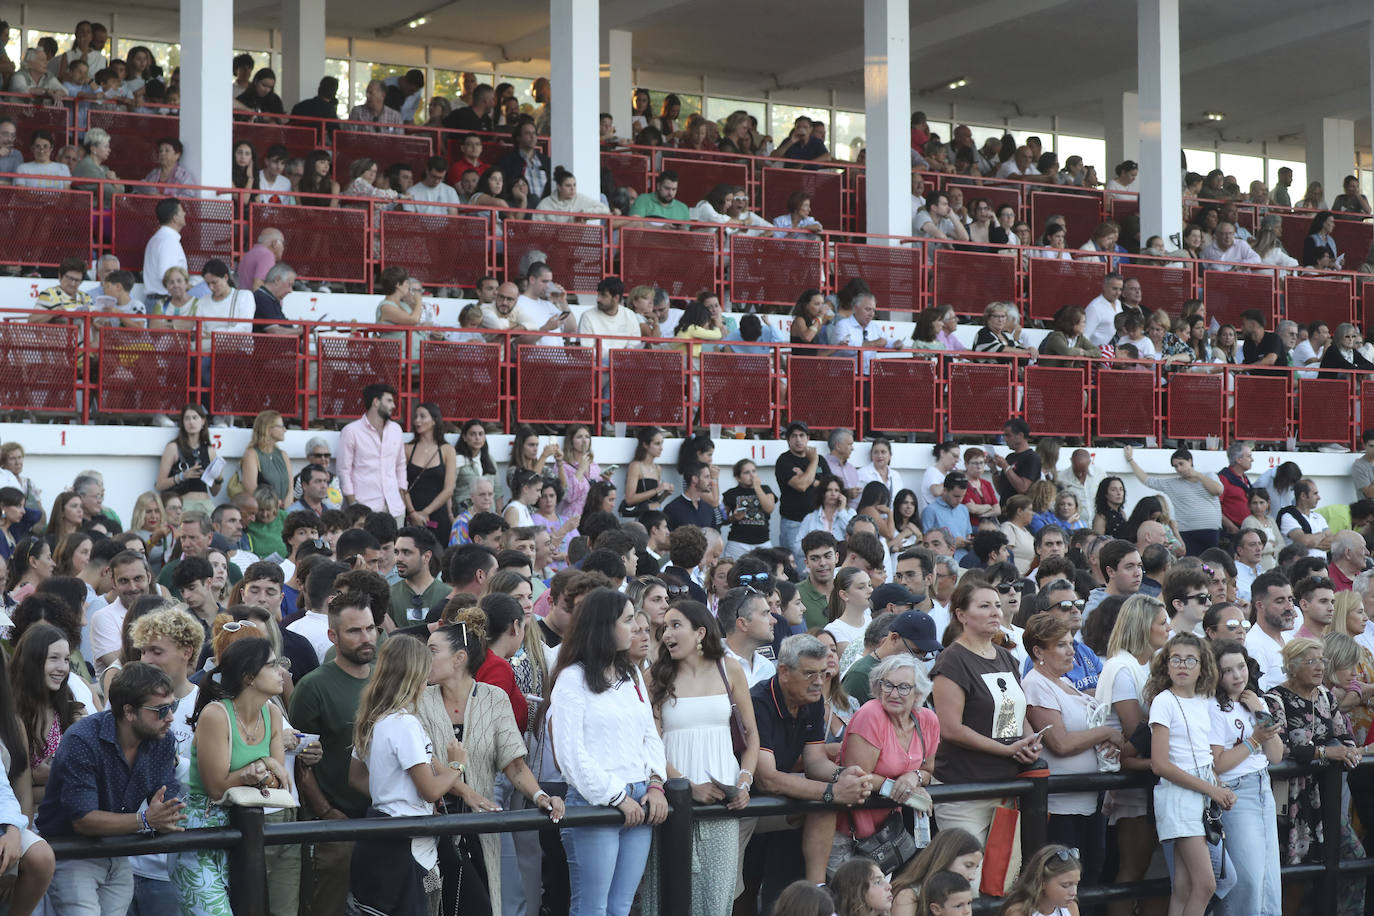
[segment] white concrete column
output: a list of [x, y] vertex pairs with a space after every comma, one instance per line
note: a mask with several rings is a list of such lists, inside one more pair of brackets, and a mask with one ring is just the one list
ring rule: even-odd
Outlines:
[[582, 193], [595, 197], [600, 184], [598, 83], [600, 69], [599, 10], [597, 0], [550, 0], [552, 166], [564, 166], [576, 176]]
[[600, 77], [601, 99], [601, 110], [611, 114], [619, 136], [629, 141], [633, 135], [631, 124], [633, 81], [632, 50], [633, 33], [624, 30], [610, 29], [603, 35]]
[[1140, 155], [1139, 113], [1139, 94], [1134, 91], [1124, 91], [1118, 97], [1113, 93], [1109, 93], [1103, 104], [1104, 116], [1104, 134], [1106, 142], [1106, 161], [1098, 164], [1100, 179], [1105, 182], [1113, 176], [1116, 165], [1125, 160], [1139, 161]]
[[1350, 120], [1330, 118], [1314, 118], [1306, 125], [1306, 160], [1308, 181], [1320, 181], [1323, 185], [1323, 196], [1329, 205], [1343, 191], [1342, 182], [1344, 176], [1355, 173], [1354, 144], [1354, 122]]
[[288, 110], [296, 103], [314, 97], [325, 68], [325, 0], [283, 0], [281, 10], [283, 48], [282, 53], [282, 64], [278, 89]]
[[232, 79], [228, 77], [225, 62], [233, 58], [233, 0], [180, 0], [181, 98], [180, 138], [185, 148], [182, 162], [198, 177], [201, 184], [219, 187], [230, 187], [232, 158], [224, 153], [232, 149], [231, 94]]
[[867, 233], [907, 237], [911, 234], [911, 190], [910, 117], [911, 112], [909, 0], [864, 0], [864, 76], [866, 127], [868, 138], [866, 157], [866, 185]]
[[1172, 245], [1171, 236], [1182, 231], [1182, 185], [1179, 160], [1181, 139], [1178, 0], [1138, 0], [1139, 168], [1141, 239], [1158, 234]]

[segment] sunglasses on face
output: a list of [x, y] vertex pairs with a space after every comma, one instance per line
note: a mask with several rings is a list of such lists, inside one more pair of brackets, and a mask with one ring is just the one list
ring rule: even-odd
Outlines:
[[995, 586], [996, 591], [1000, 594], [1010, 594], [1016, 591], [1016, 587], [1014, 583], [1004, 583], [1000, 583]]
[[175, 704], [164, 704], [156, 706], [142, 705], [142, 709], [155, 712], [159, 720], [167, 718], [174, 714]]
[[1067, 611], [1075, 609], [1082, 609], [1085, 605], [1085, 601], [1081, 599], [1075, 600], [1066, 600], [1056, 603], [1053, 607], [1058, 610]]

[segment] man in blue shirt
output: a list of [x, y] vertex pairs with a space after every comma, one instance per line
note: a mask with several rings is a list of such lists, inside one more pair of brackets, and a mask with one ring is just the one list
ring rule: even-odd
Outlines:
[[767, 354], [770, 350], [758, 345], [765, 344], [784, 344], [788, 342], [788, 338], [770, 324], [761, 320], [757, 314], [741, 315], [738, 328], [727, 332], [721, 340], [727, 349], [734, 352], [748, 354]]
[[922, 529], [928, 531], [939, 528], [947, 530], [954, 538], [954, 558], [957, 562], [966, 556], [972, 534], [972, 523], [968, 508], [962, 501], [969, 485], [967, 477], [961, 472], [954, 471], [947, 474], [944, 480], [944, 491], [940, 498], [934, 500], [921, 512]]
[[811, 161], [831, 161], [832, 157], [823, 140], [813, 134], [813, 121], [805, 116], [800, 116], [794, 120], [794, 126], [790, 135], [774, 152], [774, 157]]
[[[163, 671], [147, 663], [127, 662], [111, 683], [109, 708], [78, 721], [67, 730], [52, 762], [46, 793], [38, 809], [36, 825], [45, 838], [76, 835], [94, 837], [181, 832], [184, 804], [176, 774], [177, 757], [175, 738], [170, 732], [176, 703], [171, 680]], [[58, 861], [48, 895], [56, 912], [66, 914], [124, 913], [133, 898], [134, 878], [127, 856]]]
[[[698, 461], [687, 469], [683, 493], [664, 506], [663, 512], [666, 516], [670, 532], [684, 525], [694, 525], [701, 528], [718, 528], [723, 517], [720, 513], [718, 494], [714, 505], [708, 499], [714, 491], [709, 466]], [[742, 520], [745, 511], [739, 507], [735, 514], [734, 521]]]

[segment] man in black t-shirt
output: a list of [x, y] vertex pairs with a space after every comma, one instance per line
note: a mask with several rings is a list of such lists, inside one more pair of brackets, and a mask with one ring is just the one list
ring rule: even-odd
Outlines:
[[1010, 451], [1007, 456], [991, 455], [992, 462], [1001, 472], [996, 481], [996, 489], [1003, 504], [1013, 495], [1022, 494], [1042, 476], [1042, 466], [1038, 455], [1028, 441], [1030, 428], [1022, 418], [1011, 418], [1004, 424], [1003, 433], [1006, 445]]
[[[826, 669], [827, 648], [817, 639], [805, 633], [785, 638], [779, 649], [776, 675], [750, 689], [760, 750], [753, 788], [754, 793], [853, 805], [864, 802], [875, 788], [876, 778], [856, 766], [845, 767], [834, 764], [825, 753], [825, 727], [821, 680]], [[806, 881], [824, 884], [836, 818], [833, 811], [805, 816], [801, 836]], [[767, 913], [773, 900], [789, 882], [798, 879], [796, 855], [786, 856], [790, 843], [780, 843], [775, 835], [766, 843], [762, 911]], [[795, 829], [795, 825], [777, 817], [741, 823], [741, 849], [752, 834]]]
[[738, 557], [756, 547], [769, 546], [770, 518], [776, 504], [776, 498], [772, 490], [761, 482], [755, 462], [743, 458], [734, 465], [733, 473], [738, 485], [722, 493], [722, 502], [727, 513], [726, 522], [730, 527], [724, 555]]
[[[1242, 359], [1243, 364], [1259, 367], [1270, 366], [1281, 368], [1289, 366], [1288, 351], [1277, 333], [1265, 331], [1263, 313], [1257, 309], [1250, 309], [1241, 313], [1243, 334]], [[1263, 374], [1280, 374], [1275, 371]]]
[[809, 445], [809, 428], [802, 422], [793, 422], [785, 429], [789, 450], [778, 458], [775, 464], [775, 473], [780, 492], [781, 546], [790, 550], [798, 567], [804, 565], [801, 547], [801, 524], [816, 505], [816, 494], [819, 489], [822, 475], [818, 469], [819, 458], [815, 447]]

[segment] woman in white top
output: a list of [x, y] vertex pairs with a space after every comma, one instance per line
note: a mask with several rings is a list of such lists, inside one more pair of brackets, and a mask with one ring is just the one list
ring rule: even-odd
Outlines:
[[954, 469], [958, 462], [959, 456], [958, 444], [953, 441], [944, 441], [933, 447], [932, 452], [935, 462], [924, 471], [921, 485], [917, 490], [918, 509], [917, 518], [932, 501], [943, 496], [943, 483], [947, 474]]
[[[1148, 595], [1136, 594], [1123, 604], [1109, 637], [1105, 661], [1094, 697], [1109, 708], [1106, 724], [1119, 728], [1126, 738], [1132, 738], [1148, 713], [1150, 705], [1144, 695], [1150, 660], [1169, 638], [1169, 622], [1162, 602]], [[1109, 825], [1116, 825], [1119, 859], [1115, 882], [1120, 883], [1137, 880], [1144, 876], [1157, 843], [1153, 822], [1147, 813], [1147, 800], [1144, 789], [1108, 791], [1104, 805]], [[1122, 770], [1149, 770], [1148, 747], [1143, 757], [1140, 749], [1129, 743], [1123, 748]], [[1109, 905], [1110, 916], [1129, 916], [1132, 910], [1131, 900]]]
[[[811, 215], [812, 205], [812, 197], [810, 193], [798, 190], [792, 193], [788, 199], [788, 212], [773, 219], [773, 224], [781, 229], [804, 230], [817, 234], [824, 231], [822, 224]], [[782, 231], [773, 233], [776, 238], [799, 239], [803, 237], [798, 231]]]
[[[705, 805], [725, 802], [733, 811], [746, 807], [760, 750], [747, 677], [738, 662], [726, 655], [715, 618], [699, 601], [680, 601], [663, 616], [663, 638], [650, 670], [650, 697], [662, 732], [669, 777], [683, 776], [690, 781], [694, 800]], [[729, 913], [734, 896], [740, 832], [736, 824], [725, 820], [696, 822], [693, 833], [692, 913]], [[658, 913], [657, 870], [651, 867], [646, 877], [650, 881], [642, 900], [645, 914]], [[746, 746], [738, 757], [733, 749], [731, 731], [731, 705], [738, 710], [745, 732]], [[712, 780], [737, 787], [731, 799]]]
[[842, 482], [838, 478], [829, 477], [824, 480], [822, 488], [817, 495], [817, 507], [802, 520], [799, 537], [803, 537], [812, 531], [819, 530], [827, 531], [840, 542], [845, 536], [845, 529], [855, 513], [848, 508]]
[[573, 214], [609, 214], [609, 207], [598, 200], [579, 194], [577, 190], [577, 180], [573, 174], [559, 165], [554, 171], [554, 191], [539, 202], [533, 219], [537, 221], [564, 222], [573, 222], [575, 218]]
[[229, 267], [220, 259], [210, 259], [202, 269], [202, 276], [210, 292], [209, 296], [198, 301], [196, 313], [199, 317], [225, 320], [201, 322], [202, 346], [208, 349], [210, 345], [210, 334], [223, 332], [250, 333], [256, 306], [253, 294], [249, 291], [234, 288], [231, 283]]
[[[1052, 775], [1097, 773], [1099, 747], [1110, 760], [1118, 755], [1125, 741], [1119, 727], [1091, 724], [1097, 712], [1097, 700], [1074, 687], [1066, 677], [1076, 664], [1074, 641], [1064, 612], [1056, 611], [1032, 615], [1026, 626], [1022, 641], [1035, 663], [1021, 681], [1027, 700], [1027, 715], [1033, 730], [1049, 729], [1044, 736], [1045, 755]], [[1100, 811], [1097, 792], [1061, 793], [1050, 798], [1048, 839], [1081, 850], [1085, 882], [1098, 884], [1106, 841], [1106, 825]]]
[[892, 447], [890, 440], [880, 436], [873, 440], [870, 450], [870, 464], [860, 469], [858, 473], [858, 480], [861, 485], [871, 482], [878, 482], [886, 486], [890, 494], [899, 494], [905, 487], [902, 476], [897, 470], [891, 467]]
[[871, 610], [869, 601], [873, 588], [869, 574], [862, 569], [846, 566], [836, 571], [828, 604], [828, 621], [824, 629], [835, 637], [837, 656], [843, 656], [845, 648], [853, 641], [862, 641], [864, 632], [871, 620]]
[[30, 150], [33, 157], [31, 161], [21, 163], [16, 170], [18, 174], [26, 177], [15, 179], [14, 184], [21, 187], [55, 189], [64, 189], [69, 183], [59, 180], [62, 177], [70, 177], [69, 168], [64, 164], [53, 161], [51, 157], [55, 147], [52, 135], [47, 129], [38, 129], [33, 132]]
[[1278, 214], [1269, 214], [1263, 218], [1258, 232], [1250, 244], [1252, 249], [1260, 257], [1263, 264], [1287, 268], [1297, 267], [1300, 263], [1286, 251], [1280, 238], [1281, 218]]
[[503, 517], [512, 528], [528, 527], [534, 525], [532, 507], [537, 503], [545, 479], [529, 470], [519, 468], [514, 471], [512, 483], [515, 495], [504, 510]]
[[[447, 743], [447, 767], [442, 764], [417, 712], [431, 671], [429, 648], [417, 640], [396, 638], [382, 644], [373, 674], [361, 697], [354, 729], [354, 747], [349, 776], [352, 787], [371, 796], [368, 817], [422, 816], [435, 813], [435, 803], [448, 794], [458, 794], [463, 784], [464, 751], [456, 738]], [[349, 890], [360, 905], [398, 916], [424, 916], [427, 912], [425, 882], [437, 880], [438, 845], [435, 836], [358, 841], [353, 850]]]
[[652, 835], [650, 828], [663, 822], [668, 811], [662, 785], [667, 773], [664, 745], [658, 733], [645, 684], [629, 658], [635, 609], [622, 593], [599, 587], [582, 598], [570, 633], [561, 645], [553, 678], [547, 727], [556, 757], [568, 785], [567, 807], [613, 806], [620, 809], [626, 819], [623, 826], [564, 828], [561, 833], [568, 861], [573, 916], [628, 916], [645, 868]]
[[1224, 639], [1211, 642], [1220, 674], [1215, 696], [1210, 700], [1211, 730], [1210, 738], [1215, 769], [1224, 786], [1236, 793], [1236, 804], [1221, 815], [1227, 838], [1227, 853], [1236, 871], [1236, 882], [1226, 898], [1228, 912], [1273, 916], [1282, 914], [1278, 836], [1274, 828], [1277, 815], [1267, 767], [1282, 760], [1284, 749], [1276, 721], [1264, 726], [1257, 723], [1256, 714], [1269, 714], [1258, 684], [1259, 668], [1240, 642]]
[[1060, 223], [1051, 223], [1047, 227], [1039, 243], [1041, 247], [1035, 249], [1030, 252], [1032, 258], [1049, 259], [1074, 260], [1074, 255], [1066, 248], [1067, 232], [1066, 227]]

